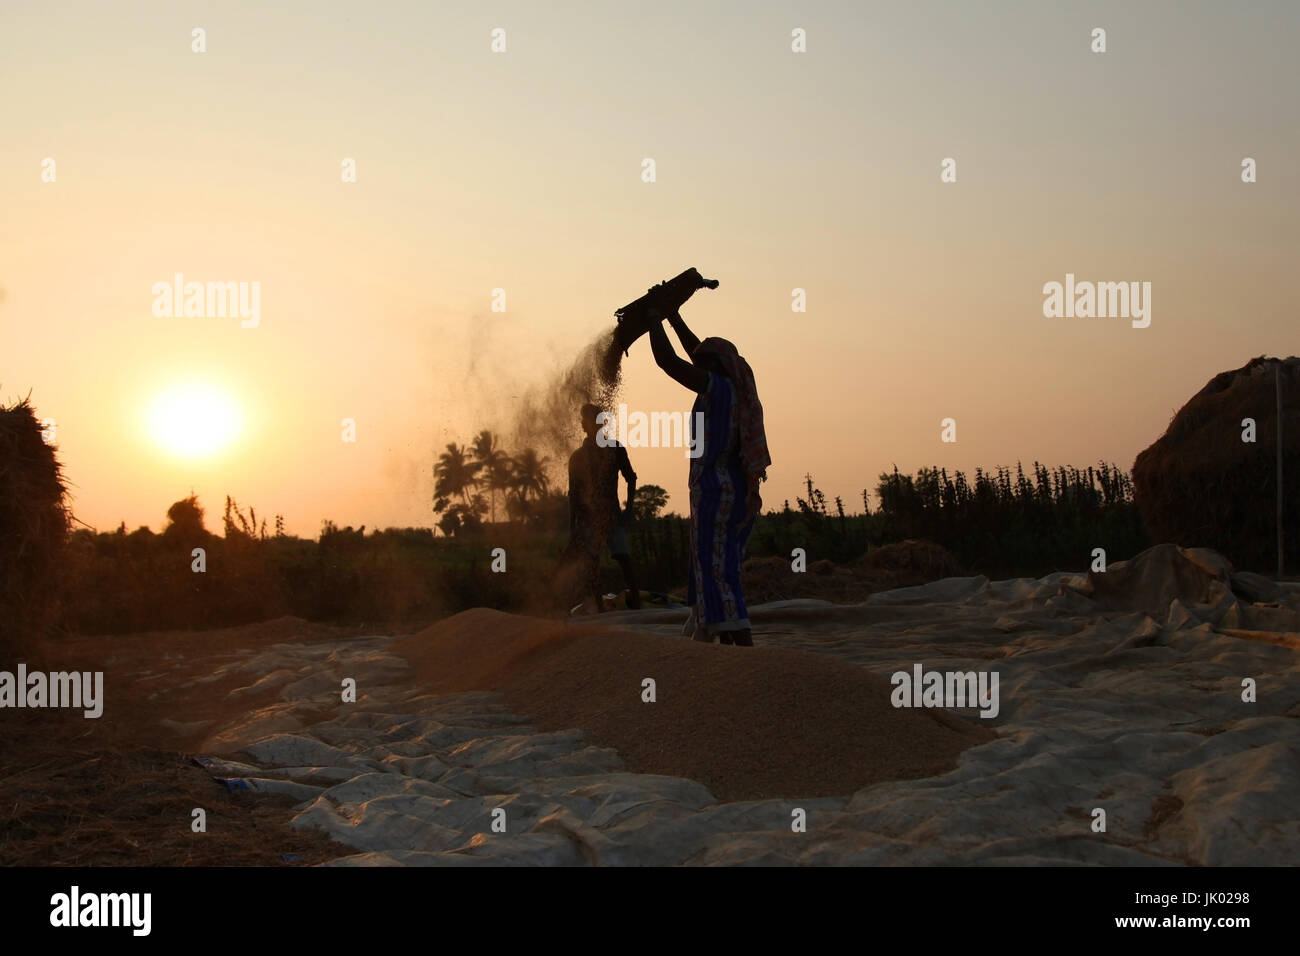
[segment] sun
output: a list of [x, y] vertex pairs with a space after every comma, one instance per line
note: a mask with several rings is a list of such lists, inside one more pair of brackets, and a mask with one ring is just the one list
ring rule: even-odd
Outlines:
[[243, 423], [239, 405], [228, 393], [208, 384], [195, 382], [175, 385], [156, 395], [148, 410], [147, 423], [150, 436], [161, 448], [179, 457], [196, 459], [209, 457], [225, 449], [240, 433]]

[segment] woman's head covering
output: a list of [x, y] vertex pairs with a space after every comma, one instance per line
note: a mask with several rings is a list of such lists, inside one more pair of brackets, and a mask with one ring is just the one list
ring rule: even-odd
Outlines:
[[771, 465], [765, 434], [762, 407], [758, 397], [752, 369], [731, 341], [717, 337], [708, 337], [700, 342], [692, 354], [692, 359], [710, 356], [715, 358], [733, 387], [738, 405], [740, 453], [745, 470], [752, 482], [756, 476], [759, 481], [765, 480], [767, 468]]

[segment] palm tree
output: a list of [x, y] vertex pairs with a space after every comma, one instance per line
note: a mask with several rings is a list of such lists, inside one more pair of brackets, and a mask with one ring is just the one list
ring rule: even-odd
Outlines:
[[513, 460], [512, 474], [510, 484], [516, 495], [520, 513], [523, 517], [527, 515], [530, 494], [540, 500], [546, 496], [549, 486], [546, 474], [546, 468], [550, 461], [549, 457], [539, 457], [535, 449], [527, 448]]
[[435, 465], [434, 472], [436, 480], [435, 491], [435, 511], [445, 510], [447, 499], [458, 496], [467, 505], [469, 501], [468, 495], [469, 489], [476, 484], [480, 465], [468, 457], [467, 449], [454, 443], [449, 443]]
[[488, 510], [487, 504], [482, 495], [476, 493], [469, 499], [468, 503], [460, 508], [461, 514], [461, 527], [468, 530], [478, 530], [482, 528], [481, 516]]
[[510, 457], [501, 447], [495, 435], [489, 429], [484, 429], [475, 438], [472, 446], [473, 462], [484, 477], [484, 482], [489, 490], [491, 502], [491, 520], [495, 522], [496, 493], [509, 487], [511, 479], [512, 462]]
[[515, 484], [526, 501], [531, 492], [538, 498], [544, 497], [549, 489], [549, 484], [546, 474], [546, 469], [550, 462], [550, 457], [539, 457], [535, 449], [527, 448], [514, 460]]

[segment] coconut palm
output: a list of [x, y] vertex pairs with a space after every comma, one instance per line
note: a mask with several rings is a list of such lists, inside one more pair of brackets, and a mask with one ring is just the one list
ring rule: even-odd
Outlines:
[[495, 522], [496, 493], [509, 488], [512, 475], [512, 459], [501, 447], [495, 435], [489, 429], [484, 429], [476, 437], [472, 445], [473, 461], [482, 477], [478, 480], [487, 487], [490, 497], [491, 520]]
[[477, 477], [480, 467], [478, 462], [470, 458], [467, 449], [454, 443], [449, 443], [435, 465], [434, 472], [436, 480], [435, 497], [442, 507], [435, 504], [436, 512], [446, 509], [447, 499], [458, 496], [463, 504], [469, 504], [468, 492], [477, 482]]
[[510, 494], [507, 498], [507, 508], [513, 517], [524, 519], [530, 516], [529, 498], [543, 499], [548, 492], [549, 484], [546, 474], [546, 468], [550, 461], [549, 457], [539, 457], [535, 449], [526, 448], [520, 455], [512, 459], [509, 482]]
[[535, 449], [527, 448], [514, 459], [514, 485], [525, 501], [532, 495], [540, 499], [545, 496], [549, 488], [546, 469], [550, 462], [549, 457], [539, 457]]

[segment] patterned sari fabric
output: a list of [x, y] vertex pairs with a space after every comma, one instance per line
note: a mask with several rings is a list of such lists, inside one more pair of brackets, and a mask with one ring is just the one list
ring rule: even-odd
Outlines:
[[[687, 603], [695, 609], [696, 626], [711, 632], [737, 630], [751, 627], [740, 584], [741, 565], [753, 522], [745, 523], [747, 476], [740, 450], [740, 425], [739, 406], [732, 382], [723, 376], [710, 372], [708, 389], [697, 396], [691, 415], [692, 435], [702, 453], [691, 461], [689, 483], [691, 511], [691, 569]], [[696, 434], [696, 424], [702, 422], [703, 434]]]
[[733, 343], [720, 337], [707, 337], [696, 346], [692, 359], [710, 355], [722, 366], [723, 373], [733, 387], [738, 420], [739, 442], [738, 452], [746, 475], [751, 485], [757, 485], [766, 479], [766, 471], [771, 462], [765, 434], [762, 405], [758, 397], [753, 372], [747, 361], [741, 356]]

